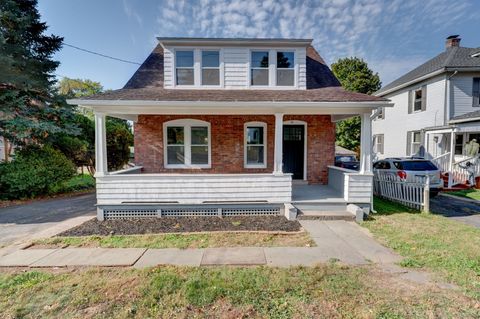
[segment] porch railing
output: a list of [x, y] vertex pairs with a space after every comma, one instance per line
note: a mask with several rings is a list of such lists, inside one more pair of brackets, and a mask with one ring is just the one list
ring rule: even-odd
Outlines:
[[430, 190], [430, 184], [429, 177], [417, 177], [412, 181], [407, 181], [403, 180], [397, 175], [390, 172], [376, 171], [374, 174], [374, 193], [376, 196], [400, 203], [406, 206], [419, 210], [429, 211], [429, 204], [430, 198], [429, 194]]
[[360, 173], [357, 171], [347, 169], [334, 166], [328, 166], [328, 182], [329, 186], [336, 190], [338, 193], [343, 194], [344, 200], [349, 203], [371, 204], [373, 176], [371, 173]]
[[[453, 164], [451, 173], [452, 179], [451, 186], [458, 184], [462, 184], [467, 182], [471, 174], [470, 169], [476, 178], [477, 177], [480, 176], [480, 155], [476, 156], [467, 158]], [[467, 170], [467, 162], [473, 163], [473, 167]]]
[[432, 160], [436, 166], [440, 169], [441, 172], [448, 172], [450, 169], [450, 152], [446, 152], [448, 153], [443, 154], [432, 159]]

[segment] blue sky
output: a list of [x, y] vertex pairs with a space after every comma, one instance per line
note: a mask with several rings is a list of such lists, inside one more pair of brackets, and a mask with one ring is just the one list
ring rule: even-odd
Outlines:
[[[461, 46], [480, 47], [480, 1], [474, 0], [334, 0], [330, 1], [268, 0], [200, 0], [196, 1], [112, 0], [39, 0], [39, 10], [43, 19], [50, 27], [48, 32], [64, 37], [66, 43], [131, 61], [142, 62], [156, 44], [155, 36], [236, 37], [262, 37], [313, 38], [315, 47], [329, 64], [342, 57], [357, 56], [366, 60], [374, 71], [379, 72], [382, 82], [386, 84], [411, 69], [444, 50], [444, 42], [447, 35], [460, 34], [462, 38]], [[73, 78], [88, 78], [100, 82], [108, 89], [121, 88], [135, 71], [137, 66], [109, 60], [65, 47], [55, 57], [62, 63], [56, 73]]]

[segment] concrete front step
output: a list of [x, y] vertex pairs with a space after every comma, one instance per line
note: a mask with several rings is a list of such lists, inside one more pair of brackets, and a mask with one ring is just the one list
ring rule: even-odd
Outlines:
[[302, 220], [323, 220], [327, 221], [332, 220], [355, 221], [355, 216], [350, 212], [346, 211], [329, 211], [309, 210], [298, 211], [297, 219]]
[[292, 203], [299, 211], [346, 211], [347, 209], [347, 203], [343, 202], [307, 202], [295, 203], [296, 202]]

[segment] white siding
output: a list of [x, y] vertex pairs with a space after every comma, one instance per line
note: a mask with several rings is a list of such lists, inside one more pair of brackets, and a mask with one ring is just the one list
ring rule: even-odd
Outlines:
[[264, 201], [272, 203], [282, 203], [291, 201], [292, 189], [291, 175], [276, 176], [272, 174], [119, 174], [100, 177], [96, 178], [97, 204], [101, 205], [112, 204], [150, 202], [177, 202], [181, 204], [197, 204], [214, 201], [229, 202], [241, 202]]
[[373, 174], [346, 173], [345, 176], [344, 195], [344, 199], [349, 203], [370, 203], [372, 194], [373, 186]]
[[248, 66], [249, 56], [248, 58], [249, 50], [246, 48], [225, 48], [224, 51], [225, 87], [229, 89], [243, 88], [248, 85]]
[[[401, 90], [391, 95], [385, 96], [394, 103], [394, 107], [385, 109], [385, 118], [376, 120], [372, 122], [372, 134], [384, 134], [384, 155], [377, 154], [378, 158], [398, 156], [406, 156], [407, 144], [407, 132], [412, 131], [421, 130], [427, 127], [431, 127], [444, 125], [445, 76], [443, 75]], [[427, 86], [426, 110], [423, 112], [408, 114], [408, 91], [414, 89], [420, 88], [423, 84]]]
[[466, 113], [480, 110], [480, 107], [473, 107], [472, 88], [473, 90], [473, 77], [480, 77], [480, 73], [476, 74], [469, 74], [461, 75], [457, 74], [451, 78], [451, 86], [452, 90], [451, 101], [453, 101], [453, 116], [458, 116]]
[[[214, 48], [210, 47], [207, 49], [217, 49], [222, 51], [220, 64], [223, 68], [224, 86], [220, 88], [231, 89], [252, 89], [249, 85], [249, 80], [250, 73], [249, 69], [250, 53], [251, 49], [258, 50], [270, 50], [273, 54], [277, 51], [295, 51], [295, 70], [297, 87], [292, 89], [306, 89], [306, 48], [302, 47], [292, 48], [258, 48], [236, 47], [226, 47]], [[174, 79], [174, 52], [175, 48], [171, 47], [167, 47], [164, 51], [164, 88], [175, 88]], [[284, 90], [293, 88], [285, 87], [278, 87], [273, 85], [269, 87], [263, 87], [263, 89], [279, 89]], [[197, 88], [199, 89], [206, 88], [199, 85], [200, 82], [196, 79], [196, 85], [189, 88]], [[271, 76], [276, 73], [274, 67], [271, 71]], [[201, 50], [204, 48], [193, 48], [189, 47], [184, 49], [197, 49]], [[196, 73], [197, 78], [200, 75]], [[199, 57], [199, 53], [195, 56]]]

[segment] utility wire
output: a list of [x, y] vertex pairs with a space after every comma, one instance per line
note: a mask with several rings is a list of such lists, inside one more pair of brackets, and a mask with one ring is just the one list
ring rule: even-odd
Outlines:
[[106, 58], [130, 64], [141, 65], [141, 63], [139, 63], [122, 59], [114, 57], [96, 52], [81, 48], [64, 42], [63, 45], [79, 50], [85, 52], [96, 55]]

